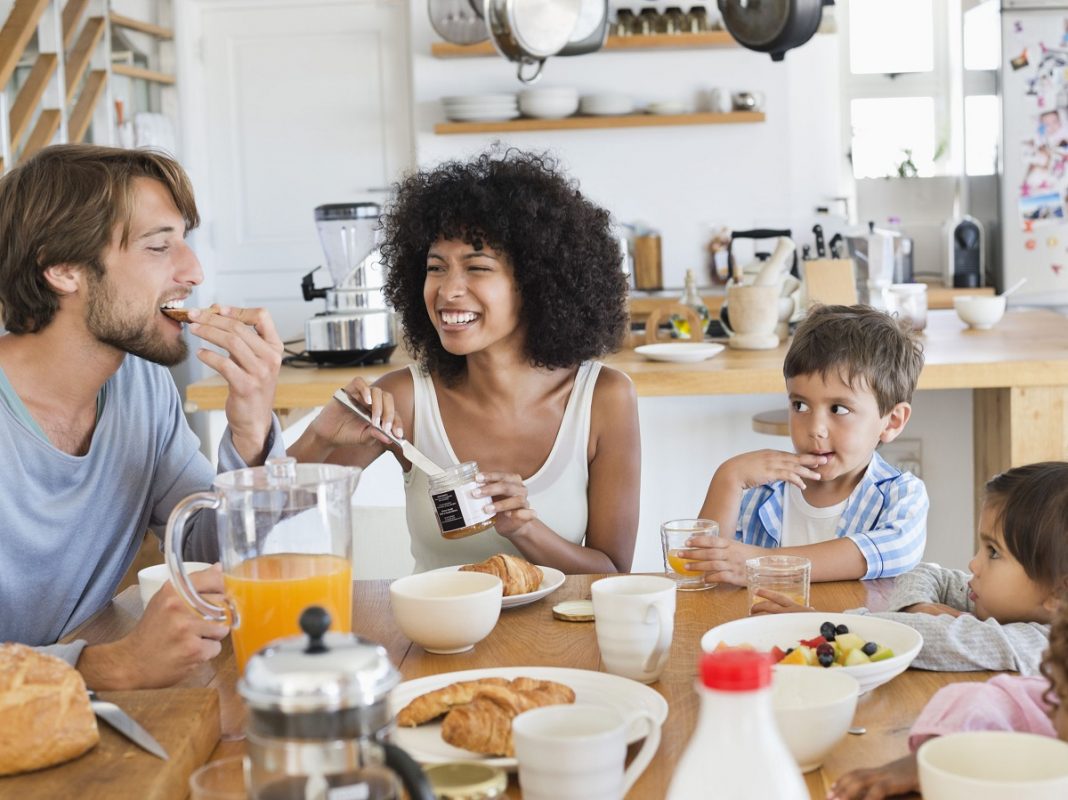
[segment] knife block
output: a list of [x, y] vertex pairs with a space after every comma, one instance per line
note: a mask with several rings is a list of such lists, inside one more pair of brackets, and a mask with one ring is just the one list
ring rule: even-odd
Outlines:
[[850, 259], [815, 259], [802, 261], [802, 275], [805, 287], [806, 308], [816, 303], [831, 305], [855, 305], [858, 301], [854, 260]]

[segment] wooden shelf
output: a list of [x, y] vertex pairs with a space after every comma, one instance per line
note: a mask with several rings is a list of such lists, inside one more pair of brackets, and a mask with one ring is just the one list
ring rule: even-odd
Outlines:
[[112, 25], [136, 31], [150, 35], [160, 39], [174, 39], [174, 33], [172, 29], [162, 26], [145, 22], [113, 12], [109, 13], [109, 19]]
[[[608, 36], [602, 50], [608, 51], [619, 51], [657, 49], [681, 49], [738, 47], [737, 42], [723, 29], [699, 33], [639, 35], [640, 36]], [[437, 58], [451, 58], [478, 57], [495, 55], [496, 51], [489, 40], [473, 45], [460, 45], [444, 42], [436, 42], [431, 44], [431, 55]]]
[[73, 50], [68, 54], [65, 73], [66, 100], [68, 104], [73, 100], [81, 80], [89, 65], [97, 45], [103, 36], [105, 25], [104, 17], [91, 17], [86, 22], [76, 40]]
[[757, 123], [765, 121], [765, 114], [761, 112], [704, 113], [673, 115], [634, 114], [617, 116], [575, 116], [558, 119], [535, 119], [527, 118], [496, 122], [448, 122], [435, 124], [433, 131], [437, 134], [454, 134], [589, 129], [723, 124]]
[[169, 74], [124, 64], [112, 64], [112, 73], [129, 77], [170, 85], [175, 84], [176, 80], [175, 76]]
[[75, 144], [83, 142], [91, 122], [94, 110], [106, 88], [107, 76], [106, 70], [92, 70], [86, 79], [77, 101], [68, 121], [68, 139]]
[[14, 5], [5, 21], [0, 21], [0, 87], [6, 87], [26, 47], [36, 30], [37, 25], [50, 0], [26, 0]]
[[31, 121], [34, 113], [44, 94], [48, 84], [58, 65], [58, 56], [54, 53], [39, 53], [29, 74], [19, 91], [9, 113], [10, 131], [10, 142], [16, 146], [21, 140]]

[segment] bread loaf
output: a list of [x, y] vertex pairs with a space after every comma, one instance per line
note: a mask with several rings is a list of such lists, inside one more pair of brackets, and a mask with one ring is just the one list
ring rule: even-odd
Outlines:
[[48, 767], [75, 758], [93, 747], [100, 740], [95, 717], [91, 708], [85, 683], [79, 672], [60, 659], [40, 653], [24, 645], [10, 643], [0, 645], [0, 776]]

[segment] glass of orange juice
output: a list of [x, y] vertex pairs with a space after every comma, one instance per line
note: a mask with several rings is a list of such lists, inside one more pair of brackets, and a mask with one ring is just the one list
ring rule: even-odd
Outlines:
[[807, 558], [794, 556], [771, 555], [748, 559], [746, 563], [746, 571], [748, 595], [748, 605], [750, 613], [754, 604], [764, 599], [755, 594], [758, 589], [767, 589], [786, 595], [799, 605], [809, 606], [811, 561]]
[[696, 591], [713, 588], [716, 584], [704, 582], [704, 573], [698, 570], [688, 568], [693, 559], [688, 557], [690, 551], [687, 543], [691, 537], [700, 535], [711, 536], [719, 536], [719, 527], [717, 522], [705, 519], [679, 519], [666, 522], [661, 525], [662, 550], [666, 574], [675, 581], [677, 590], [688, 591]]
[[[172, 511], [166, 531], [165, 555], [175, 589], [191, 608], [206, 619], [229, 624], [239, 674], [254, 653], [275, 639], [300, 634], [299, 616], [310, 605], [323, 606], [330, 614], [332, 631], [351, 632], [352, 608], [352, 557], [351, 498], [361, 471], [357, 469], [328, 464], [297, 464], [293, 458], [270, 459], [265, 466], [217, 474], [212, 492], [201, 492], [181, 500]], [[187, 520], [199, 510], [194, 526], [202, 548], [205, 536], [217, 541], [225, 585], [225, 602], [219, 606], [203, 598], [190, 583], [183, 560]]]

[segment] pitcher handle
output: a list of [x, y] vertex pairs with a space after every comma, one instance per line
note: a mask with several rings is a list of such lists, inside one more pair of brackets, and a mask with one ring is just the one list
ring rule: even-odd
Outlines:
[[230, 624], [230, 615], [228, 609], [212, 604], [199, 595], [193, 587], [185, 568], [183, 559], [185, 532], [185, 528], [188, 517], [194, 512], [201, 509], [217, 509], [221, 503], [220, 496], [212, 492], [199, 492], [184, 498], [173, 509], [167, 523], [164, 546], [165, 558], [172, 581], [179, 595], [192, 610], [206, 620]]
[[649, 711], [643, 709], [637, 711], [628, 721], [628, 727], [638, 719], [644, 719], [648, 726], [648, 730], [641, 748], [624, 773], [623, 796], [627, 794], [646, 769], [658, 749], [661, 738], [661, 727]]

